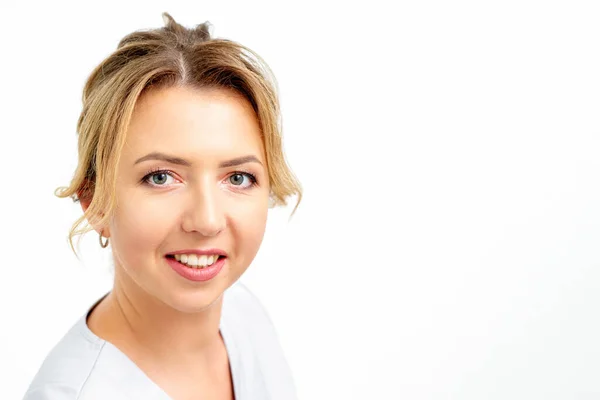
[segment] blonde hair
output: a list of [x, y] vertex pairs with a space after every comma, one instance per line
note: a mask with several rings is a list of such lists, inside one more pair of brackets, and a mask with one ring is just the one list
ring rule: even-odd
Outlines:
[[159, 88], [180, 85], [203, 89], [222, 88], [240, 93], [252, 106], [260, 126], [265, 149], [270, 188], [271, 206], [287, 205], [287, 197], [297, 195], [297, 201], [292, 213], [294, 214], [302, 198], [302, 188], [287, 164], [283, 152], [280, 110], [275, 78], [265, 61], [250, 49], [230, 40], [212, 38], [209, 31], [210, 25], [207, 21], [192, 29], [183, 27], [167, 13], [162, 13], [166, 25], [161, 28], [134, 32], [124, 37], [119, 43], [117, 49], [95, 68], [86, 82], [82, 95], [83, 107], [77, 124], [78, 142], [78, 165], [69, 186], [58, 188], [54, 194], [61, 198], [85, 199], [91, 203], [83, 215], [73, 225], [69, 234], [69, 242], [74, 252], [73, 238], [92, 230], [89, 225], [82, 227], [86, 219], [90, 224], [105, 225], [115, 208], [116, 169], [126, 137], [126, 132], [136, 103], [141, 94], [150, 88]]

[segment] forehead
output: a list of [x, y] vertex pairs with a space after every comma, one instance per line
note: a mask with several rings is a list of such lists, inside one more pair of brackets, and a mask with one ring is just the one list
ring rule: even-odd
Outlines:
[[258, 121], [250, 103], [240, 95], [234, 92], [221, 89], [198, 89], [186, 87], [172, 87], [151, 90], [140, 96], [134, 110], [126, 135], [126, 144], [123, 154], [125, 158], [136, 157], [143, 153], [162, 151], [194, 157], [228, 157], [243, 153], [253, 152], [258, 157], [262, 158], [263, 146]]

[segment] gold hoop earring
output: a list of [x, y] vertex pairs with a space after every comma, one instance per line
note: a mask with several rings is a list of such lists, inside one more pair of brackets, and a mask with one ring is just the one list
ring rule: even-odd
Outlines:
[[100, 247], [105, 248], [107, 247], [109, 242], [109, 238], [107, 237], [105, 242], [104, 243], [102, 239], [103, 237], [101, 233], [99, 236]]

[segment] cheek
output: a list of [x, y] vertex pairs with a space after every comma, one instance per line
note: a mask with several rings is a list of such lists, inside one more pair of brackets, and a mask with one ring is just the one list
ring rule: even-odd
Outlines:
[[142, 199], [130, 192], [129, 196], [120, 197], [125, 199], [119, 203], [111, 224], [111, 239], [114, 250], [119, 254], [120, 258], [129, 260], [140, 259], [151, 254], [157, 249], [167, 236], [175, 216], [169, 215], [169, 211], [173, 212], [174, 207], [166, 207], [161, 202], [146, 198]]
[[265, 200], [261, 198], [245, 207], [238, 207], [232, 213], [232, 226], [239, 252], [246, 258], [251, 259], [256, 255], [264, 236], [267, 221], [268, 207], [268, 198]]

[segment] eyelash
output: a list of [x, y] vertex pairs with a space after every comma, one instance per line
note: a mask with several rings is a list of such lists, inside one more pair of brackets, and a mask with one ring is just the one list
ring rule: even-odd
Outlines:
[[[163, 173], [168, 175], [175, 179], [174, 173], [170, 171], [165, 169], [158, 168], [149, 171], [145, 175], [141, 180], [140, 183], [156, 187], [161, 185], [154, 185], [148, 182], [150, 177], [157, 174]], [[251, 182], [250, 186], [242, 189], [243, 190], [247, 190], [252, 188], [258, 185], [257, 179], [255, 175], [249, 172], [239, 170], [241, 171], [235, 171], [227, 177], [229, 178], [234, 175], [245, 175], [249, 178]]]

